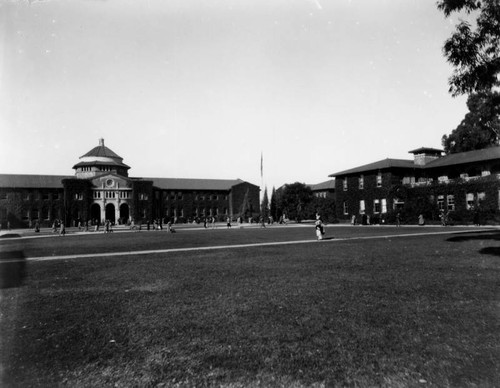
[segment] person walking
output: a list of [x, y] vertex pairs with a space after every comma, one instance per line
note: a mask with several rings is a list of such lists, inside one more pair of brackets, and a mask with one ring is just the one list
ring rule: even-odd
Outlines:
[[65, 236], [66, 232], [65, 230], [65, 226], [64, 222], [61, 222], [60, 227], [60, 236]]
[[321, 219], [317, 219], [315, 223], [315, 229], [318, 242], [319, 241], [323, 239], [324, 231]]
[[424, 226], [425, 224], [425, 220], [423, 214], [420, 214], [418, 218], [418, 222], [419, 226]]
[[227, 227], [228, 229], [232, 227], [231, 224], [231, 218], [229, 217], [227, 217]]

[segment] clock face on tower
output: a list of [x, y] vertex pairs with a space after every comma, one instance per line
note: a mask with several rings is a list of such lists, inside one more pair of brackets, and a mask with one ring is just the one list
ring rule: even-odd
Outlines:
[[111, 179], [107, 179], [106, 182], [106, 186], [108, 187], [112, 187], [114, 183], [115, 182]]

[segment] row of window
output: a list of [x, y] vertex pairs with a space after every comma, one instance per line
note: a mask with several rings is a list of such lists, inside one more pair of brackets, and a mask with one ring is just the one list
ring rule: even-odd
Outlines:
[[[455, 195], [437, 195], [437, 206], [439, 210], [448, 211], [455, 211]], [[473, 209], [479, 202], [485, 199], [485, 192], [481, 192], [477, 193], [466, 193], [466, 209], [469, 210]], [[385, 199], [373, 199], [373, 214], [387, 213], [387, 200]], [[359, 213], [361, 214], [365, 213], [367, 209], [365, 200], [360, 200], [359, 205]], [[348, 203], [346, 200], [343, 204], [343, 209], [344, 215], [348, 215], [349, 213]], [[403, 205], [405, 203], [398, 199], [394, 199], [394, 207]], [[430, 197], [431, 202], [434, 202], [434, 196]]]
[[[61, 199], [61, 195], [58, 193], [24, 193], [22, 198], [25, 200], [33, 200], [31, 199], [40, 200], [57, 200]], [[16, 193], [12, 193], [2, 192], [0, 194], [0, 200], [7, 200], [13, 197], [12, 196], [12, 195], [16, 196]]]
[[[403, 184], [415, 184], [416, 180], [415, 177], [405, 177], [401, 180]], [[363, 174], [358, 177], [358, 189], [364, 189], [365, 178]], [[380, 171], [376, 176], [376, 187], [382, 187], [382, 174]], [[348, 181], [347, 177], [343, 179], [343, 191], [348, 191]], [[430, 182], [434, 179], [430, 178], [419, 178], [418, 181], [420, 183], [425, 183]], [[439, 182], [446, 182], [449, 180], [448, 176], [441, 176], [437, 178]], [[460, 178], [465, 179], [470, 179], [469, 175], [465, 173], [460, 174]], [[490, 171], [481, 171], [481, 176], [486, 176], [490, 175]]]
[[[379, 172], [376, 177], [376, 187], [382, 187], [382, 174], [383, 173]], [[361, 175], [358, 179], [358, 188], [360, 189], [364, 189], [364, 175]], [[348, 190], [348, 182], [347, 177], [343, 179], [343, 190], [346, 191]]]
[[[93, 198], [96, 199], [101, 199], [102, 197], [102, 193], [104, 193], [104, 198], [109, 199], [113, 199], [117, 197], [116, 192], [114, 191], [103, 191], [105, 192], [98, 191], [94, 191], [93, 194]], [[127, 199], [131, 198], [131, 192], [129, 191], [119, 191], [118, 193], [118, 197], [121, 199]]]

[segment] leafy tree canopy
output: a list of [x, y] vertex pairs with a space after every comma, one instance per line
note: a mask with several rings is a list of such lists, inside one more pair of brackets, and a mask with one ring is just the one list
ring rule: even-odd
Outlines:
[[461, 152], [486, 148], [498, 144], [500, 132], [500, 93], [496, 92], [482, 92], [469, 95], [467, 102], [469, 112], [458, 126], [453, 130], [449, 136], [445, 135], [442, 138], [442, 144], [447, 154]]
[[303, 217], [306, 206], [311, 202], [313, 195], [311, 188], [303, 183], [296, 182], [292, 184], [285, 184], [281, 191], [279, 198], [279, 206], [281, 210], [287, 214], [287, 218], [294, 219], [300, 221]]
[[456, 27], [455, 31], [445, 43], [443, 49], [444, 54], [448, 61], [456, 68], [449, 80], [450, 92], [453, 96], [481, 91], [488, 91], [500, 85], [500, 0], [439, 0], [437, 4], [439, 9], [448, 17], [454, 13], [463, 12], [475, 19], [473, 24], [464, 20], [460, 20]]

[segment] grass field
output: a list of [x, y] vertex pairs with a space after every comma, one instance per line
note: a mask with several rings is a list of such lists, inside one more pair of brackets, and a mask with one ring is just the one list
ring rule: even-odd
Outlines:
[[[327, 241], [315, 242], [314, 228], [295, 227], [201, 230], [181, 230], [177, 233], [153, 232], [70, 235], [63, 237], [0, 239], [1, 254], [22, 249], [26, 258], [26, 275], [21, 286], [0, 289], [0, 352], [2, 387], [46, 386], [152, 386], [301, 387], [341, 386], [364, 387], [499, 387], [500, 378], [500, 232], [483, 228], [347, 227], [327, 227]], [[0, 265], [5, 277], [8, 262]]]

